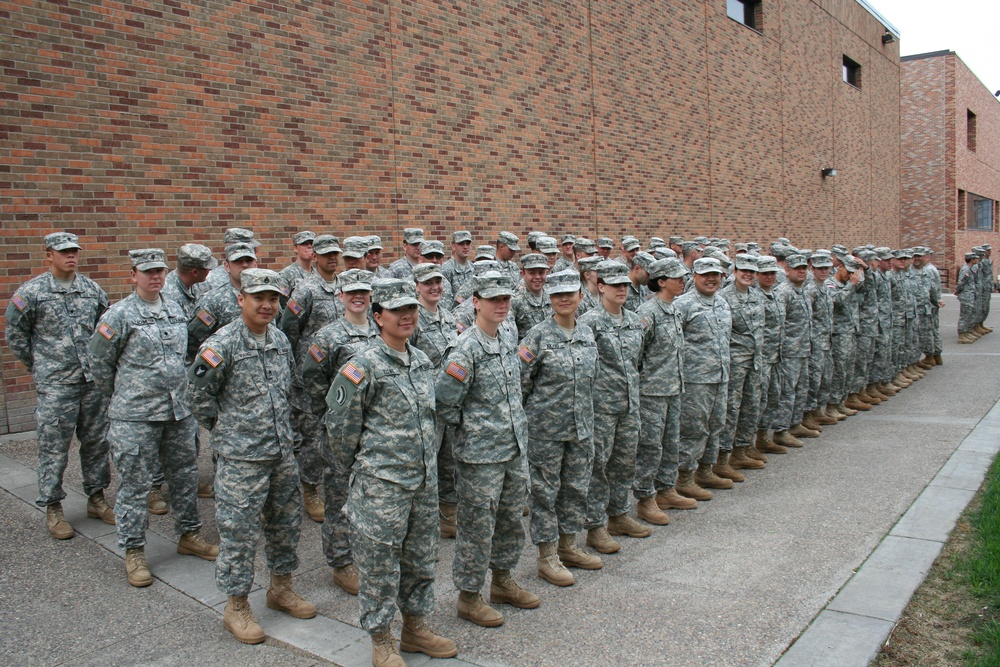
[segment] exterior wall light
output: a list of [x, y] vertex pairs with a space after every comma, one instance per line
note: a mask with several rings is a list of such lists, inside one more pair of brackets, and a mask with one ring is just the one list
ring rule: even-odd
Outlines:
[[833, 177], [837, 176], [837, 170], [834, 168], [823, 168], [821, 173], [823, 178]]

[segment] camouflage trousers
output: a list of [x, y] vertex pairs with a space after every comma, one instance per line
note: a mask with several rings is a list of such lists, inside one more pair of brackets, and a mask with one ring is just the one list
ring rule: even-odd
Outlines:
[[458, 499], [457, 534], [453, 568], [453, 582], [459, 591], [478, 592], [483, 588], [487, 569], [511, 570], [516, 567], [524, 545], [525, 534], [521, 519], [528, 494], [528, 481], [525, 458], [518, 455], [506, 462], [492, 463], [473, 463], [457, 462], [457, 489]]
[[397, 607], [403, 614], [422, 616], [429, 614], [434, 608], [434, 568], [439, 537], [438, 494], [436, 484], [430, 485], [425, 482], [415, 490], [408, 490], [395, 483], [362, 474], [353, 474], [345, 510], [350, 522], [350, 538], [355, 564], [359, 572], [359, 590], [360, 620], [362, 628], [371, 634], [388, 631]]
[[343, 567], [352, 563], [353, 559], [350, 543], [350, 529], [348, 520], [344, 510], [348, 495], [350, 472], [345, 469], [333, 452], [333, 448], [327, 442], [323, 448], [323, 457], [325, 461], [323, 472], [323, 483], [325, 519], [321, 526], [321, 535], [323, 551], [328, 565], [332, 567]]
[[894, 374], [908, 364], [905, 361], [907, 357], [906, 350], [906, 346], [908, 337], [907, 322], [904, 318], [902, 321], [893, 320], [892, 345], [892, 366]]
[[922, 340], [922, 352], [929, 356], [940, 355], [942, 351], [942, 341], [940, 331], [940, 317], [939, 308], [934, 306], [930, 315], [925, 318], [926, 323], [924, 336]]
[[436, 441], [439, 445], [438, 458], [438, 481], [439, 503], [456, 504], [458, 497], [456, 487], [456, 464], [453, 453], [453, 449], [456, 430], [455, 426], [447, 424], [442, 420], [437, 420]]
[[873, 335], [860, 334], [856, 340], [856, 361], [851, 379], [851, 383], [848, 388], [850, 393], [856, 393], [861, 391], [871, 382], [870, 378], [875, 355], [876, 339]]
[[808, 362], [808, 381], [809, 387], [804, 410], [809, 411], [820, 408], [825, 409], [826, 405], [831, 402], [831, 392], [834, 366], [831, 348], [819, 349], [814, 348]]
[[720, 436], [720, 452], [732, 452], [734, 446], [739, 447], [749, 446], [754, 440], [760, 409], [761, 381], [761, 368], [755, 368], [754, 360], [744, 362], [732, 363], [727, 391], [727, 410], [724, 430]]
[[694, 471], [699, 463], [716, 464], [719, 450], [721, 434], [725, 424], [727, 404], [727, 382], [721, 383], [685, 383], [681, 404], [679, 451], [679, 470]]
[[109, 446], [106, 437], [109, 424], [107, 414], [109, 399], [93, 382], [70, 385], [47, 384], [36, 386], [37, 400], [36, 414], [38, 457], [37, 470], [39, 493], [36, 505], [44, 507], [63, 500], [66, 496], [62, 483], [68, 460], [74, 431], [80, 443], [80, 455], [84, 493], [89, 496], [108, 487], [110, 482]]
[[619, 414], [609, 414], [594, 411], [594, 453], [591, 477], [589, 484], [585, 528], [590, 529], [605, 525], [608, 517], [624, 514], [629, 510], [629, 490], [632, 486], [636, 470], [637, 441], [640, 433], [640, 418], [638, 406], [628, 412]]
[[958, 333], [966, 333], [971, 331], [975, 325], [983, 320], [977, 320], [977, 314], [975, 306], [975, 301], [969, 298], [963, 299], [964, 293], [959, 297], [959, 307], [960, 309], [958, 323]]
[[175, 532], [179, 535], [198, 529], [202, 526], [197, 505], [197, 490], [198, 478], [195, 436], [198, 426], [194, 415], [181, 420], [148, 422], [111, 420], [108, 432], [111, 455], [120, 479], [114, 507], [119, 549], [141, 548], [146, 542], [145, 534], [149, 521], [148, 498], [153, 478], [152, 463], [159, 462], [170, 486], [168, 498], [174, 522]]
[[534, 544], [556, 542], [561, 534], [575, 534], [582, 531], [586, 517], [589, 484], [592, 472], [594, 449], [593, 439], [560, 441], [538, 440], [529, 437], [528, 455], [531, 497], [531, 537]]
[[762, 389], [759, 416], [757, 430], [767, 430], [773, 423], [780, 403], [782, 379], [778, 360], [772, 363], [764, 362], [761, 371], [761, 385]]
[[322, 415], [318, 416], [307, 410], [303, 410], [292, 407], [292, 420], [296, 447], [295, 454], [299, 467], [300, 482], [317, 486], [323, 481], [324, 469], [323, 449], [325, 444], [326, 432], [323, 423]]
[[241, 460], [218, 456], [215, 483], [217, 525], [220, 536], [219, 555], [216, 562], [216, 583], [220, 591], [227, 595], [242, 596], [248, 595], [253, 585], [254, 561], [263, 523], [265, 553], [268, 570], [276, 574], [290, 574], [298, 568], [297, 546], [299, 541], [303, 503], [297, 464], [292, 453], [280, 459], [258, 460]]
[[640, 396], [639, 410], [640, 422], [639, 437], [635, 460], [635, 473], [632, 485], [633, 495], [640, 500], [654, 495], [657, 491], [672, 488], [676, 485], [679, 450], [681, 410], [681, 394], [670, 396], [660, 396], [644, 395]]
[[893, 342], [891, 326], [883, 326], [880, 324], [879, 332], [874, 341], [875, 345], [874, 357], [870, 381], [880, 383], [886, 383], [890, 382], [895, 374], [895, 370], [893, 367], [893, 355], [892, 348]]
[[835, 333], [832, 337], [831, 352], [833, 367], [829, 403], [842, 404], [848, 397], [848, 388], [850, 379], [853, 373], [857, 354], [856, 340], [857, 334], [852, 332], [840, 334]]
[[809, 390], [808, 357], [784, 357], [780, 363], [780, 373], [782, 381], [779, 405], [771, 426], [776, 431], [782, 431], [800, 423], [804, 415]]
[[993, 280], [993, 276], [988, 276], [987, 278], [990, 282], [988, 289], [985, 289], [981, 300], [981, 307], [980, 316], [981, 318], [978, 323], [982, 324], [989, 317], [991, 306], [991, 297], [994, 290]]
[[907, 341], [907, 350], [906, 365], [914, 364], [921, 359], [921, 333], [924, 326], [924, 322], [925, 314], [918, 309], [916, 316], [910, 322], [910, 326]]

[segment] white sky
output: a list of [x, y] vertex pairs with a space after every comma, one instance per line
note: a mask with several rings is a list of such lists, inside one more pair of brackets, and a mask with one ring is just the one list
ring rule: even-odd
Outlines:
[[993, 94], [1000, 88], [1000, 2], [991, 0], [867, 0], [880, 14], [900, 32], [900, 56], [945, 50], [953, 50]]

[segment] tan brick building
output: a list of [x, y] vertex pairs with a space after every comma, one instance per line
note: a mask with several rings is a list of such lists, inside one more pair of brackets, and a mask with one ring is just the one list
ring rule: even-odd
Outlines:
[[1000, 234], [997, 227], [1000, 196], [1000, 103], [953, 51], [941, 51], [901, 57], [901, 234], [903, 244], [928, 244], [936, 251], [935, 263], [952, 285], [968, 248], [985, 242], [1000, 249]]
[[[42, 270], [41, 236], [65, 228], [80, 234], [86, 249], [80, 270], [99, 281], [115, 300], [127, 293], [125, 252], [129, 247], [158, 245], [172, 253], [185, 240], [199, 240], [218, 250], [226, 226], [251, 226], [266, 243], [263, 265], [287, 264], [291, 232], [305, 227], [346, 235], [365, 229], [384, 237], [390, 260], [404, 226], [422, 226], [434, 238], [465, 227], [490, 242], [499, 228], [599, 235], [706, 234], [764, 243], [783, 235], [808, 248], [873, 241], [895, 245], [899, 237], [899, 42], [883, 38], [888, 25], [859, 0], [564, 0], [445, 2], [438, 0], [343, 0], [336, 2], [22, 1], [0, 3], [0, 208], [0, 303], [6, 304], [16, 285]], [[32, 428], [33, 390], [27, 375], [3, 346], [0, 433]]]

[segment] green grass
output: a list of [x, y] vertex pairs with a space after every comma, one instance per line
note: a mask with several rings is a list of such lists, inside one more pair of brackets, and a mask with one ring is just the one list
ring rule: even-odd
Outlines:
[[987, 476], [982, 496], [982, 505], [968, 517], [973, 530], [973, 542], [965, 557], [956, 567], [962, 581], [983, 604], [983, 615], [972, 637], [974, 648], [967, 650], [963, 656], [968, 667], [1000, 667], [1000, 621], [997, 617], [1000, 610], [1000, 459], [996, 459]]

